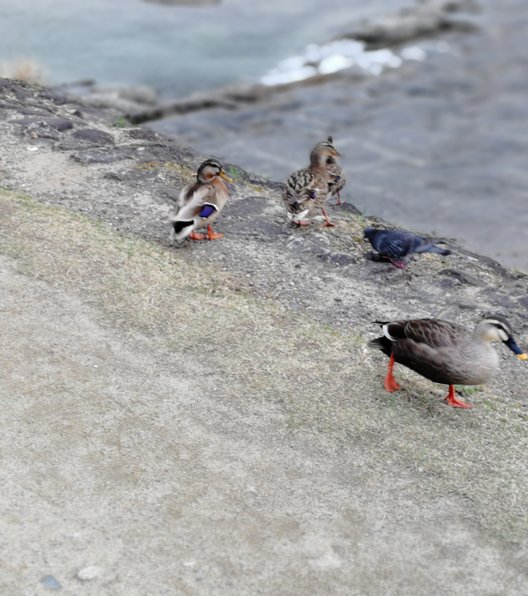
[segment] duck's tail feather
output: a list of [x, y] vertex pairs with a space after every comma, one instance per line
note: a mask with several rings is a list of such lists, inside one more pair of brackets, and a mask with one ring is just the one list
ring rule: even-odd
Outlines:
[[367, 343], [368, 347], [372, 349], [376, 349], [380, 350], [388, 356], [390, 356], [392, 352], [392, 343], [386, 336], [382, 336], [372, 340]]
[[180, 241], [186, 238], [193, 231], [194, 227], [194, 220], [175, 220], [171, 222], [171, 241]]

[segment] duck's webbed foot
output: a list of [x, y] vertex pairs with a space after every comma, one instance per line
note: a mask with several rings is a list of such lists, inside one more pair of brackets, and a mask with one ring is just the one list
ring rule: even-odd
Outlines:
[[224, 236], [222, 233], [218, 233], [214, 232], [211, 226], [212, 225], [208, 225], [207, 230], [207, 239], [210, 240], [216, 240], [220, 239]]
[[335, 227], [335, 224], [331, 222], [329, 218], [325, 209], [323, 208], [322, 207], [322, 212], [325, 219], [324, 224], [323, 222], [323, 227]]
[[456, 396], [454, 385], [449, 385], [449, 392], [445, 399], [446, 403], [450, 406], [456, 408], [466, 409], [470, 409], [474, 406], [460, 399]]

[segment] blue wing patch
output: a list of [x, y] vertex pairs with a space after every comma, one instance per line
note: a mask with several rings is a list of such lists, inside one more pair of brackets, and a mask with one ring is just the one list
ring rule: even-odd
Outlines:
[[211, 216], [212, 214], [217, 212], [218, 210], [217, 206], [210, 203], [205, 203], [198, 214], [201, 218], [205, 219]]

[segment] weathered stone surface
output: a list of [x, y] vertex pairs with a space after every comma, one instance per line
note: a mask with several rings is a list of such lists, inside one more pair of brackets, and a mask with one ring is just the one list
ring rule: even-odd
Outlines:
[[358, 260], [346, 254], [342, 253], [333, 253], [335, 254], [323, 255], [318, 255], [329, 262], [340, 267], [344, 267], [358, 262]]
[[156, 141], [160, 140], [160, 136], [154, 131], [144, 128], [135, 128], [131, 129], [126, 129], [126, 132], [129, 137], [136, 140]]
[[414, 40], [421, 37], [441, 32], [456, 30], [462, 30], [469, 31], [473, 30], [473, 24], [467, 20], [458, 19], [454, 16], [457, 12], [470, 10], [477, 7], [471, 0], [425, 0], [401, 11], [397, 14], [380, 18], [362, 23], [348, 32], [347, 37], [364, 41], [374, 48], [391, 46]]
[[114, 139], [112, 135], [107, 132], [103, 131], [99, 129], [91, 128], [83, 128], [78, 130], [73, 133], [73, 137], [78, 140], [86, 141], [92, 144], [99, 145], [105, 145], [114, 144]]
[[68, 100], [67, 95], [59, 91], [50, 89], [42, 92], [41, 97], [44, 99], [48, 99], [52, 101], [57, 105], [61, 105], [65, 104]]
[[73, 123], [70, 119], [54, 117], [42, 117], [31, 116], [15, 120], [17, 124], [23, 132], [23, 134], [32, 138], [39, 138], [57, 140], [61, 139], [60, 132], [73, 129]]
[[458, 285], [456, 284], [466, 285], [464, 284], [473, 285], [478, 284], [478, 280], [470, 276], [459, 270], [448, 268], [439, 272], [439, 275], [445, 276], [450, 285]]
[[73, 129], [73, 123], [70, 119], [66, 118], [55, 118], [46, 118], [42, 120], [48, 125], [48, 126], [57, 130], [61, 132], [67, 130]]
[[77, 151], [73, 151], [70, 156], [71, 159], [79, 163], [87, 165], [92, 164], [108, 164], [127, 159], [134, 159], [137, 155], [135, 148], [121, 147], [116, 148], [102, 148], [88, 149]]
[[257, 196], [253, 197], [248, 197], [238, 201], [231, 211], [232, 215], [236, 216], [237, 215], [248, 218], [260, 216], [265, 212], [267, 201], [261, 197]]
[[57, 94], [67, 97], [78, 97], [82, 98], [83, 103], [90, 107], [107, 109], [110, 108], [118, 110], [122, 113], [128, 113], [132, 114], [144, 110], [146, 107], [155, 106], [158, 102], [157, 92], [153, 89], [144, 85], [131, 85], [127, 86], [109, 85], [98, 85], [94, 80], [87, 80], [75, 83], [62, 85], [56, 89]]

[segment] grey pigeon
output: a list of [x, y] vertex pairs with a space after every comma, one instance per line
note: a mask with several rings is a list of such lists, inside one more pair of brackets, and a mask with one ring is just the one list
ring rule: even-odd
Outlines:
[[386, 258], [396, 267], [402, 269], [406, 267], [413, 254], [416, 254], [428, 252], [443, 255], [449, 255], [452, 251], [435, 246], [435, 240], [427, 239], [405, 231], [399, 230], [386, 230], [367, 227], [364, 231], [364, 239], [368, 239], [376, 252], [382, 257]]

